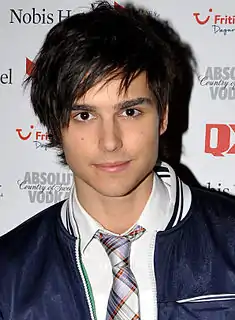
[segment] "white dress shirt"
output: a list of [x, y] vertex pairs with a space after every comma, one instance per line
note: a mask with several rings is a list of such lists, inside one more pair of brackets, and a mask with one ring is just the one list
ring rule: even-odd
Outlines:
[[[172, 186], [177, 184], [174, 179], [168, 175], [165, 182], [155, 174], [154, 177], [152, 191], [143, 211], [137, 223], [146, 229], [145, 233], [138, 239], [131, 244], [130, 265], [133, 273], [136, 279], [139, 290], [140, 310], [141, 320], [157, 320], [157, 299], [156, 284], [154, 268], [154, 256], [155, 240], [157, 232], [165, 230], [172, 217], [175, 199]], [[81, 247], [82, 259], [90, 281], [95, 302], [97, 318], [99, 320], [105, 320], [106, 316], [108, 300], [113, 281], [112, 269], [109, 257], [99, 240], [95, 239], [94, 235], [98, 229], [104, 230], [101, 225], [90, 216], [84, 209], [79, 202], [74, 190], [71, 195], [74, 217], [78, 226], [81, 240]], [[186, 215], [191, 201], [187, 201], [186, 206], [184, 206], [180, 221]], [[66, 226], [66, 221], [65, 214], [62, 213], [62, 220]], [[184, 190], [188, 187], [184, 185]], [[174, 171], [170, 172], [174, 175]]]

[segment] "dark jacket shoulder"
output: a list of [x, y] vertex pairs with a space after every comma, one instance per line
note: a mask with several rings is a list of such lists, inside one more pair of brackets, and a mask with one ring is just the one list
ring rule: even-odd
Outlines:
[[227, 194], [200, 188], [192, 188], [192, 204], [188, 214], [188, 222], [184, 224], [185, 228], [183, 228], [186, 236], [188, 240], [193, 239], [199, 243], [199, 238], [206, 242], [213, 241], [220, 250], [230, 252], [229, 254], [233, 255], [235, 260], [235, 250], [231, 250], [235, 243], [234, 237], [235, 231], [235, 198]]
[[20, 265], [19, 260], [25, 261], [29, 252], [34, 251], [39, 247], [39, 243], [43, 241], [48, 241], [55, 227], [58, 216], [60, 214], [62, 205], [64, 201], [61, 202], [49, 207], [38, 213], [15, 228], [4, 235], [0, 237], [0, 272], [6, 268], [10, 269], [12, 265], [13, 267], [16, 261], [18, 265]]
[[214, 191], [205, 188], [201, 188], [191, 187], [192, 195], [192, 205], [194, 208], [203, 212], [203, 214], [208, 214], [216, 220], [221, 218], [221, 222], [225, 222], [231, 219], [234, 220], [235, 218], [235, 196], [225, 193]]

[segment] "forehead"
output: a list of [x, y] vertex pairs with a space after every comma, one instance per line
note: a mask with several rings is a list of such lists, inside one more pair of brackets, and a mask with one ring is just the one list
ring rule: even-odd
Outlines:
[[107, 81], [107, 79], [101, 81], [97, 84], [87, 91], [85, 95], [77, 100], [77, 101], [85, 103], [94, 102], [98, 102], [96, 103], [107, 101], [113, 101], [111, 102], [119, 101], [125, 99], [132, 98], [136, 98], [140, 96], [145, 97], [149, 97], [153, 98], [153, 95], [148, 85], [146, 73], [141, 73], [133, 79], [126, 90], [124, 88], [120, 90], [121, 84], [121, 78], [115, 78]]

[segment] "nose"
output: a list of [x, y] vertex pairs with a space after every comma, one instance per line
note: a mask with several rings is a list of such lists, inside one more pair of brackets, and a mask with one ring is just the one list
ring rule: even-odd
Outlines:
[[107, 152], [113, 152], [120, 149], [123, 145], [121, 127], [120, 129], [120, 125], [117, 120], [118, 119], [106, 119], [108, 120], [103, 120], [100, 126], [99, 138], [99, 142], [100, 148]]

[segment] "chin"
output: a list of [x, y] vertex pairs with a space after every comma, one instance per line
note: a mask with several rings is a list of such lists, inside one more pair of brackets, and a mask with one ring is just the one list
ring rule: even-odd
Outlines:
[[93, 186], [94, 189], [100, 194], [107, 197], [122, 197], [126, 196], [132, 192], [132, 191], [138, 187], [139, 183], [136, 181], [129, 181], [129, 184], [127, 180], [126, 181], [122, 181], [116, 182], [112, 184], [107, 182], [106, 184]]
[[123, 197], [129, 194], [130, 192], [131, 194], [132, 189], [126, 189], [122, 188], [124, 189], [116, 188], [117, 189], [113, 188], [114, 189], [110, 188], [105, 189], [101, 188], [103, 189], [96, 189], [97, 192], [102, 195], [106, 197], [114, 197], [118, 198], [119, 197]]

